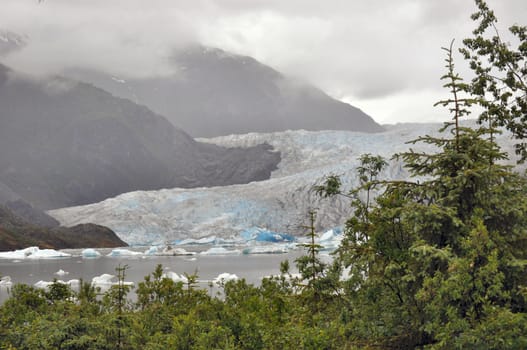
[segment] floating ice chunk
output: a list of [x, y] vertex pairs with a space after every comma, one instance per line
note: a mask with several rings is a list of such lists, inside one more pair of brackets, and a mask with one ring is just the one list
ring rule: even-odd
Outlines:
[[11, 288], [13, 283], [12, 284], [11, 277], [9, 276], [5, 276], [0, 279], [0, 289]]
[[144, 254], [146, 255], [165, 256], [179, 256], [192, 255], [196, 254], [193, 252], [189, 252], [182, 248], [175, 248], [168, 246], [163, 247], [163, 249], [158, 248], [160, 247], [155, 246], [151, 246]]
[[175, 282], [177, 282], [188, 283], [188, 279], [183, 275], [178, 275], [177, 273], [170, 271], [162, 275], [164, 276], [162, 277], [167, 278], [172, 280]]
[[339, 228], [335, 228], [329, 230], [325, 232], [316, 240], [318, 244], [322, 246], [323, 250], [333, 250], [339, 247], [344, 236], [343, 237], [342, 230]]
[[30, 247], [23, 249], [19, 250], [4, 252], [0, 252], [0, 258], [5, 259], [24, 259], [28, 256], [39, 250], [38, 247]]
[[241, 254], [241, 251], [239, 250], [229, 250], [223, 247], [213, 247], [209, 249], [206, 251], [200, 253], [203, 255], [237, 255]]
[[41, 289], [46, 289], [46, 291], [53, 282], [46, 281], [40, 280], [34, 284], [35, 287]]
[[132, 251], [127, 249], [117, 248], [119, 249], [114, 249], [107, 255], [110, 257], [132, 256], [136, 256], [143, 255], [143, 253], [139, 252]]
[[32, 254], [26, 257], [29, 259], [41, 259], [56, 258], [60, 258], [71, 257], [71, 254], [66, 253], [51, 249], [41, 249], [43, 250], [38, 250]]
[[213, 282], [219, 285], [222, 285], [229, 281], [233, 280], [237, 280], [239, 279], [237, 275], [236, 274], [224, 273], [220, 273], [213, 281]]
[[60, 269], [56, 272], [54, 273], [59, 276], [64, 276], [69, 274], [70, 273], [61, 269]]
[[78, 279], [73, 279], [69, 280], [65, 283], [67, 284], [74, 289], [78, 289], [78, 288], [80, 285], [80, 280]]
[[57, 258], [70, 257], [70, 254], [51, 249], [43, 249], [41, 250], [37, 247], [29, 247], [24, 249], [7, 252], [0, 253], [0, 258], [5, 259], [13, 259], [17, 260], [24, 259], [40, 259]]
[[86, 249], [84, 249], [81, 254], [83, 258], [97, 258], [101, 256], [101, 253], [94, 249], [90, 248]]
[[262, 246], [256, 246], [243, 249], [243, 254], [277, 254], [288, 253], [289, 251], [288, 247], [284, 245], [264, 245]]
[[92, 283], [91, 281], [92, 286], [100, 286], [98, 287], [105, 286], [109, 286], [116, 282], [117, 280], [116, 276], [115, 275], [107, 274], [103, 274], [99, 276], [97, 276], [92, 278]]
[[[92, 279], [91, 285], [95, 287], [99, 287], [103, 290], [107, 290], [108, 289], [112, 286], [114, 285], [118, 285], [118, 281], [116, 276], [115, 275], [107, 274], [102, 274], [102, 275], [94, 277]], [[125, 281], [124, 280], [123, 285], [128, 286], [132, 286], [135, 284], [132, 282]]]

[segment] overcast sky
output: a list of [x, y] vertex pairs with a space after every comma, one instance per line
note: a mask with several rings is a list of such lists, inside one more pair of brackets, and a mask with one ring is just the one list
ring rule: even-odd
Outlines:
[[[167, 59], [175, 48], [196, 42], [251, 56], [287, 75], [310, 82], [334, 97], [350, 103], [362, 109], [380, 123], [447, 120], [448, 116], [440, 107], [432, 107], [433, 103], [444, 95], [439, 78], [443, 73], [444, 55], [440, 47], [447, 46], [454, 37], [459, 45], [475, 26], [469, 17], [475, 8], [472, 0], [191, 0], [46, 0], [39, 4], [37, 0], [0, 0], [0, 28], [28, 36], [28, 45], [22, 50], [0, 59], [12, 67], [26, 72], [50, 74], [68, 66], [85, 66], [105, 70], [118, 75], [163, 74], [167, 71]], [[498, 17], [500, 30], [504, 32], [512, 23], [527, 25], [527, 0], [488, 0]]]

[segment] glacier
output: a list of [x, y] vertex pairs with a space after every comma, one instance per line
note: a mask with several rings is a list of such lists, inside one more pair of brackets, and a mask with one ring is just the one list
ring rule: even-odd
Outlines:
[[[256, 241], [287, 242], [306, 235], [307, 214], [311, 208], [317, 210], [316, 227], [317, 232], [324, 232], [341, 227], [352, 212], [348, 198], [322, 198], [315, 193], [313, 186], [321, 183], [326, 176], [332, 174], [340, 175], [345, 190], [350, 189], [358, 184], [356, 173], [360, 155], [369, 153], [390, 159], [394, 153], [407, 151], [411, 148], [417, 151], [434, 151], [434, 146], [421, 143], [410, 146], [407, 142], [425, 134], [438, 135], [441, 124], [399, 124], [387, 127], [386, 131], [374, 134], [345, 131], [308, 131], [300, 130], [270, 133], [253, 133], [198, 140], [228, 147], [247, 147], [267, 143], [281, 153], [282, 160], [268, 180], [240, 185], [187, 189], [179, 188], [130, 192], [94, 204], [51, 210], [49, 214], [66, 226], [89, 222], [107, 226], [116, 232], [119, 237], [130, 245], [189, 244], [237, 244], [241, 242], [251, 245]], [[389, 179], [406, 179], [408, 174], [401, 162], [392, 159], [380, 178]], [[513, 144], [508, 134], [504, 133], [498, 138], [503, 150], [513, 154]]]

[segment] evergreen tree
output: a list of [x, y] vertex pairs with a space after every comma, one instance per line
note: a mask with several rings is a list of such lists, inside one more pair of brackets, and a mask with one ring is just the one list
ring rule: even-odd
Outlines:
[[511, 36], [510, 40], [505, 41], [501, 36], [497, 26], [497, 19], [494, 13], [488, 6], [484, 0], [475, 0], [478, 10], [472, 15], [472, 19], [479, 22], [477, 27], [473, 32], [473, 37], [464, 40], [465, 47], [460, 50], [468, 62], [475, 75], [470, 84], [470, 92], [477, 98], [477, 102], [484, 108], [480, 116], [480, 122], [486, 122], [489, 127], [505, 126], [518, 140], [516, 150], [523, 161], [527, 159], [527, 144], [524, 140], [527, 136], [527, 26], [512, 25], [509, 29]]

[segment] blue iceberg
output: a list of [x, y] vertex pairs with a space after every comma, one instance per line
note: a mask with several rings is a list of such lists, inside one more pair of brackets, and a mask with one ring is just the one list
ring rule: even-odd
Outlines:
[[260, 228], [256, 227], [253, 227], [246, 230], [242, 231], [240, 235], [245, 241], [268, 242], [274, 243], [285, 242], [292, 242], [296, 239], [293, 236], [288, 234], [275, 232]]

